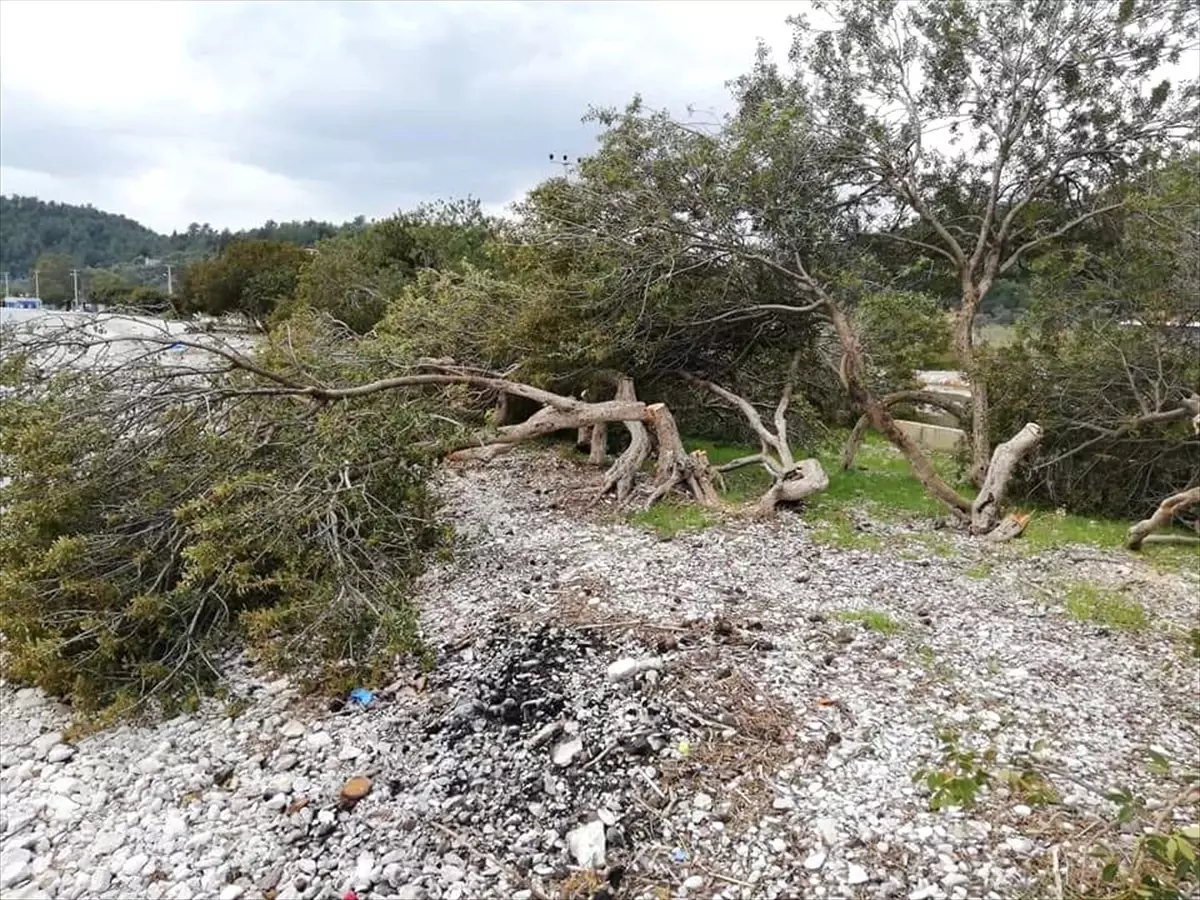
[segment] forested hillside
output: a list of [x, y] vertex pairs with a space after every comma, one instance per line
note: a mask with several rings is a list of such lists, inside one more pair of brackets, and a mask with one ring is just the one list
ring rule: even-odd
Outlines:
[[94, 207], [43, 201], [37, 197], [0, 196], [0, 268], [18, 279], [27, 276], [41, 256], [52, 254], [69, 256], [72, 266], [97, 269], [115, 267], [146, 257], [178, 262], [213, 254], [232, 241], [240, 239], [267, 239], [308, 246], [344, 230], [364, 227], [363, 218], [343, 225], [314, 221], [277, 223], [270, 221], [257, 228], [234, 232], [227, 229], [217, 231], [211, 225], [194, 223], [184, 231], [166, 235], [158, 233], [125, 216], [98, 210]]

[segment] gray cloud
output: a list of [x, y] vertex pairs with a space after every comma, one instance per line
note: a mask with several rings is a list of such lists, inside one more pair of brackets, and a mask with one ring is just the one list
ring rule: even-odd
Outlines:
[[[329, 215], [332, 209], [378, 216], [419, 199], [472, 195], [491, 205], [509, 201], [537, 180], [555, 173], [547, 153], [587, 154], [594, 145], [595, 129], [580, 122], [590, 105], [622, 105], [640, 90], [651, 104], [681, 110], [688, 102], [710, 107], [725, 100], [723, 80], [750, 65], [754, 37], [746, 35], [711, 72], [697, 73], [681, 36], [672, 29], [675, 5], [596, 3], [455, 4], [410, 2], [395, 4], [306, 2], [302, 3], [207, 4], [180, 46], [191, 70], [226, 101], [209, 107], [161, 97], [131, 103], [132, 114], [93, 114], [52, 109], [6, 89], [3, 94], [3, 165], [65, 177], [132, 177], [154, 165], [153, 151], [218, 152], [230, 163], [252, 167], [302, 185], [319, 207], [311, 215]], [[781, 23], [789, 9], [784, 3], [769, 18]]]

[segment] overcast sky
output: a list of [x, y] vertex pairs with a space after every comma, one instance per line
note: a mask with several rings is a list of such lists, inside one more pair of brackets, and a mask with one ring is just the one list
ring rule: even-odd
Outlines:
[[589, 105], [621, 105], [640, 91], [651, 106], [725, 108], [725, 81], [749, 69], [759, 36], [785, 55], [791, 33], [783, 20], [804, 2], [721, 2], [347, 2], [134, 2], [3, 0], [0, 4], [0, 193], [32, 195], [126, 214], [159, 231], [182, 230], [193, 220], [236, 229], [274, 220], [378, 217], [426, 200], [474, 195], [497, 211], [554, 170], [548, 153], [585, 154], [594, 146], [594, 131], [579, 122]]

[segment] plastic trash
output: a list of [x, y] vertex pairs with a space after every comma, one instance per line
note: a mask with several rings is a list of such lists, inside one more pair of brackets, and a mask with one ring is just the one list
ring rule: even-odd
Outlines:
[[374, 695], [372, 691], [364, 688], [356, 688], [349, 693], [350, 700], [365, 708], [370, 706], [374, 699]]
[[673, 862], [680, 864], [687, 862], [689, 857], [686, 850], [676, 847], [671, 854]]

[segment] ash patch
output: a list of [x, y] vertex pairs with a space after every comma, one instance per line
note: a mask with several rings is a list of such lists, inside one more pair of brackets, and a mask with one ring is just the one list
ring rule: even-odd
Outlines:
[[649, 761], [677, 745], [688, 729], [675, 719], [663, 697], [678, 676], [670, 669], [644, 672], [627, 681], [612, 683], [604, 676], [609, 663], [626, 656], [645, 657], [649, 649], [636, 642], [619, 643], [595, 633], [548, 624], [499, 623], [455, 657], [440, 664], [428, 687], [455, 690], [451, 700], [427, 712], [419, 722], [424, 757], [450, 763], [454, 771], [436, 775], [428, 785], [459, 825], [470, 827], [500, 822], [503, 826], [474, 837], [491, 853], [512, 863], [521, 875], [566, 876], [568, 831], [597, 819], [604, 824], [608, 864], [630, 857], [640, 842], [652, 839], [654, 810], [665, 805], [665, 796], [654, 788]]

